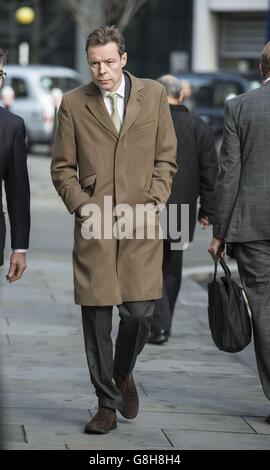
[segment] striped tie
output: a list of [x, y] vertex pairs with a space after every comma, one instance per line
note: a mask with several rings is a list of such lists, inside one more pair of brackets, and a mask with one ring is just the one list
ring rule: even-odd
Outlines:
[[118, 96], [116, 93], [110, 93], [106, 95], [111, 101], [113, 110], [111, 116], [112, 120], [117, 131], [119, 134], [121, 127], [121, 121], [118, 110], [117, 106]]

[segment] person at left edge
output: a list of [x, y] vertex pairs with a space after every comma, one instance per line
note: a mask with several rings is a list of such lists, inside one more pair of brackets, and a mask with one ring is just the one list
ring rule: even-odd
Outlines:
[[[26, 268], [26, 253], [29, 246], [30, 220], [30, 194], [29, 181], [27, 167], [27, 157], [25, 141], [25, 127], [23, 119], [17, 116], [0, 106], [0, 267], [4, 262], [4, 253], [6, 228], [2, 202], [2, 183], [4, 180], [7, 205], [11, 231], [11, 241], [12, 253], [10, 257], [10, 264], [8, 273], [6, 277], [9, 283], [19, 280]], [[0, 48], [0, 88], [3, 88], [5, 74], [4, 67], [7, 57], [7, 51]]]

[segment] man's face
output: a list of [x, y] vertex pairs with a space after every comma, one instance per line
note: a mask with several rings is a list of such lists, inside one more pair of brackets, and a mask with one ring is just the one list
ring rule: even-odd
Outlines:
[[88, 52], [88, 61], [92, 75], [92, 78], [94, 82], [101, 90], [113, 92], [118, 88], [121, 82], [122, 76], [122, 67], [126, 66], [127, 58], [127, 54], [125, 53], [120, 57], [117, 46], [115, 42], [110, 42], [105, 45], [89, 47]]

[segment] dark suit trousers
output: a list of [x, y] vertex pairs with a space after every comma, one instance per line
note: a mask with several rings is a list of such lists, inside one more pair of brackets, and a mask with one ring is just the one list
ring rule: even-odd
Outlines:
[[233, 254], [237, 262], [240, 277], [248, 298], [252, 312], [252, 318], [255, 350], [258, 370], [265, 395], [270, 401], [270, 241], [255, 241], [247, 243], [232, 243]]
[[170, 250], [170, 242], [164, 240], [163, 263], [163, 293], [162, 298], [156, 301], [154, 315], [151, 327], [151, 332], [157, 333], [161, 330], [164, 330], [170, 334], [171, 329], [176, 300], [180, 290], [182, 278], [183, 250]]
[[114, 374], [124, 378], [133, 370], [137, 357], [142, 350], [147, 340], [149, 333], [154, 310], [155, 300], [147, 301], [126, 302], [118, 306], [120, 318], [119, 328], [115, 348], [115, 354], [113, 359], [113, 347], [111, 335], [112, 327], [112, 306], [104, 307], [82, 306], [82, 316], [85, 344], [87, 359], [91, 380], [95, 388], [96, 394], [98, 398], [100, 407], [107, 407], [115, 409], [121, 409], [122, 403], [122, 398], [121, 394], [113, 381]]

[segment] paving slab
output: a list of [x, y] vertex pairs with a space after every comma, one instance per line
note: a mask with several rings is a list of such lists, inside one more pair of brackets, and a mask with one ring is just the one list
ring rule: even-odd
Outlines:
[[0, 393], [0, 402], [3, 407], [38, 409], [49, 408], [53, 409], [56, 411], [60, 408], [73, 408], [88, 409], [96, 400], [93, 395], [91, 400], [91, 395], [81, 394], [68, 393], [63, 388], [62, 392], [57, 394], [52, 390], [46, 393], [42, 393], [42, 384], [39, 393], [22, 393], [18, 392], [10, 393]]
[[140, 451], [145, 450], [163, 450], [167, 452], [173, 449], [171, 446], [167, 447], [161, 446], [148, 446], [143, 445], [137, 446], [133, 444], [127, 445], [124, 443], [117, 442], [113, 440], [109, 442], [102, 441], [98, 443], [94, 441], [87, 443], [89, 444], [84, 443], [78, 444], [71, 442], [66, 443], [67, 450], [88, 450], [107, 451], [114, 450], [125, 451], [132, 450], [132, 451], [136, 450]]
[[208, 432], [207, 430], [201, 431], [175, 430], [169, 427], [164, 429], [164, 431], [172, 443], [174, 449], [185, 450], [264, 450], [270, 450], [270, 439], [269, 435], [263, 435], [243, 433], [244, 434], [229, 432], [228, 433], [222, 432]]
[[53, 426], [43, 425], [42, 427], [35, 425], [25, 425], [26, 438], [30, 445], [35, 446], [46, 443], [63, 444], [80, 446], [83, 448], [90, 445], [94, 448], [102, 448], [103, 444], [113, 446], [110, 448], [121, 449], [126, 446], [134, 446], [138, 447], [142, 446], [153, 447], [171, 447], [166, 437], [160, 428], [145, 428], [143, 434], [140, 431], [141, 427], [132, 426], [129, 422], [124, 421], [118, 423], [117, 431], [115, 430], [108, 435], [87, 435], [83, 433], [85, 423], [79, 423], [73, 424], [69, 423], [69, 426], [57, 425]]
[[40, 451], [45, 450], [43, 451], [50, 450], [67, 450], [67, 449], [66, 445], [61, 443], [57, 444], [53, 442], [50, 441], [43, 443], [42, 442], [37, 445], [35, 445], [27, 443], [23, 444], [24, 443], [18, 443], [10, 441], [6, 442], [4, 442], [3, 446], [4, 450], [12, 450], [10, 451], [16, 450], [14, 451], [21, 450], [27, 450], [25, 451], [33, 450]]
[[144, 412], [140, 417], [138, 424], [142, 429], [142, 433], [144, 428], [157, 428], [155, 427], [165, 428], [169, 427], [177, 430], [202, 431], [244, 433], [253, 434], [255, 432], [243, 418], [239, 416], [227, 416], [221, 415], [199, 414], [193, 413], [193, 414], [174, 412], [169, 413], [151, 412]]
[[[266, 417], [250, 416], [243, 416], [243, 418], [252, 429], [258, 434], [270, 435], [270, 427], [268, 423], [266, 423], [265, 418]], [[270, 450], [270, 446], [269, 444], [269, 448]]]
[[80, 335], [80, 330], [79, 328], [67, 325], [66, 326], [62, 325], [51, 325], [47, 324], [45, 325], [37, 323], [33, 323], [27, 324], [23, 321], [19, 321], [15, 325], [12, 321], [8, 326], [2, 321], [1, 332], [4, 335], [10, 335], [17, 334], [19, 331], [21, 335], [29, 335], [29, 333], [39, 336], [42, 335], [55, 336], [53, 335], [60, 336], [65, 336]]
[[57, 408], [57, 414], [55, 408], [21, 408], [17, 407], [15, 408], [7, 407], [2, 413], [2, 419], [9, 424], [15, 424], [22, 421], [26, 427], [30, 424], [39, 425], [42, 423], [48, 427], [50, 426], [53, 428], [60, 425], [66, 427], [77, 425], [83, 426], [90, 417], [90, 413], [88, 409], [64, 408]]
[[15, 443], [24, 443], [26, 442], [25, 438], [25, 434], [23, 425], [17, 424], [5, 423], [7, 424], [0, 423], [0, 431], [1, 435], [5, 436], [5, 442], [7, 442], [11, 441]]
[[68, 440], [66, 443], [69, 449], [80, 449], [101, 449], [119, 450], [132, 449], [157, 449], [164, 448], [167, 450], [172, 450], [172, 447], [161, 429], [145, 429], [143, 433], [139, 433], [134, 426], [130, 430], [125, 428], [127, 427], [120, 423], [117, 428], [108, 435], [103, 436], [93, 435], [86, 436], [82, 435], [81, 439], [77, 435], [72, 439]]

